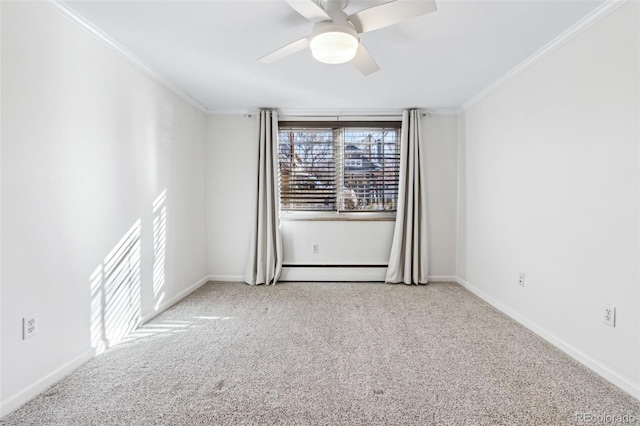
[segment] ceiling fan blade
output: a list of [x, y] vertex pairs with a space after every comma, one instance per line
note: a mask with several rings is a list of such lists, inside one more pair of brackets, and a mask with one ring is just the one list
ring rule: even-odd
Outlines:
[[285, 0], [287, 4], [295, 10], [301, 15], [310, 21], [315, 23], [318, 22], [331, 19], [327, 13], [317, 4], [311, 0]]
[[433, 12], [437, 10], [435, 0], [396, 0], [366, 9], [353, 14], [348, 18], [358, 33], [363, 33], [387, 27], [410, 19], [419, 16]]
[[308, 38], [303, 38], [287, 45], [268, 54], [258, 59], [258, 62], [265, 63], [271, 63], [302, 50], [306, 49], [310, 43]]
[[379, 70], [380, 68], [364, 46], [360, 42], [355, 56], [351, 61], [351, 62], [363, 75], [367, 76]]

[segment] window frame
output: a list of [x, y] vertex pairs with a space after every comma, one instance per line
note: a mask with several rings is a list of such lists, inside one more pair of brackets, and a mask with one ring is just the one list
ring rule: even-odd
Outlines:
[[[396, 221], [397, 210], [357, 211], [342, 211], [338, 209], [329, 211], [315, 210], [303, 211], [305, 210], [283, 210], [280, 203], [279, 208], [281, 220], [300, 221]], [[400, 153], [400, 139], [402, 124], [401, 120], [360, 120], [356, 121], [338, 120], [283, 120], [278, 123], [278, 136], [282, 129], [291, 128], [325, 129], [330, 128], [334, 129], [341, 128], [361, 128], [365, 129], [386, 128], [390, 128], [397, 129], [398, 156]], [[280, 167], [278, 164], [278, 176], [280, 173]]]

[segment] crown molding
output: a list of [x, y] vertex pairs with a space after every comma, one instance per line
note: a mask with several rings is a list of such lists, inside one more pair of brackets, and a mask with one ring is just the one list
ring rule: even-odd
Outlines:
[[152, 68], [119, 43], [74, 10], [58, 0], [40, 0], [45, 4], [63, 16], [102, 43], [116, 52], [135, 67], [178, 96], [203, 113], [208, 113], [208, 109], [201, 103], [168, 79], [154, 71]]
[[229, 110], [221, 109], [206, 109], [206, 114], [212, 116], [218, 116], [218, 115], [222, 116], [245, 115], [249, 115], [257, 113], [259, 110], [236, 109], [227, 109]]
[[607, 0], [582, 19], [573, 25], [525, 60], [463, 104], [461, 110], [464, 112], [471, 108], [503, 85], [523, 72], [550, 54], [605, 17], [629, 0]]
[[458, 108], [444, 108], [428, 109], [423, 110], [427, 112], [431, 115], [434, 116], [456, 116], [460, 115], [463, 111], [462, 109]]

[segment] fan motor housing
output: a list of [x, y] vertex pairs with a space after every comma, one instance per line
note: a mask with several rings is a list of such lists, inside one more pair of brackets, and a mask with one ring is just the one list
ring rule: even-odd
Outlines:
[[348, 2], [348, 0], [320, 0], [320, 3], [322, 7], [326, 10], [328, 10], [334, 8], [342, 10], [347, 6]]
[[314, 28], [309, 38], [311, 41], [317, 36], [321, 34], [332, 32], [343, 33], [350, 35], [358, 41], [358, 34], [351, 24], [348, 21], [344, 24], [338, 24], [331, 21], [323, 21], [315, 24]]

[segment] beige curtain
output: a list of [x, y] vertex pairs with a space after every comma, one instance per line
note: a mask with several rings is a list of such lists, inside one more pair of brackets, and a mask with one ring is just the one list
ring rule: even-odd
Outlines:
[[417, 110], [408, 110], [403, 113], [401, 136], [400, 173], [397, 214], [393, 239], [389, 263], [385, 281], [389, 283], [424, 284], [428, 282], [427, 223], [425, 157], [420, 141], [421, 113]]
[[282, 265], [282, 243], [279, 225], [278, 153], [277, 147], [278, 141], [278, 121], [277, 112], [263, 109], [260, 113], [259, 122], [259, 151], [258, 174], [258, 188], [255, 204], [250, 245], [244, 277], [245, 282], [250, 285], [269, 284], [275, 284], [280, 276]]

